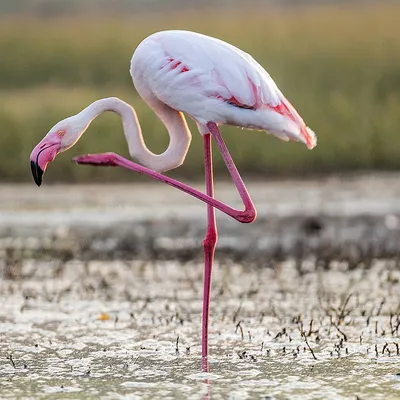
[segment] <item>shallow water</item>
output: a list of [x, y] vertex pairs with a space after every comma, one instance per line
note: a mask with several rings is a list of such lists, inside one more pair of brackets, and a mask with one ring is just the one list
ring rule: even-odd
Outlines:
[[[274, 270], [220, 262], [215, 266], [210, 320], [210, 373], [201, 372], [200, 334], [202, 287], [202, 265], [196, 263], [97, 261], [83, 262], [71, 261], [63, 265], [56, 261], [23, 260], [21, 267], [21, 280], [0, 280], [0, 329], [1, 343], [0, 382], [2, 399], [52, 397], [74, 399], [150, 399], [155, 398], [210, 399], [357, 399], [396, 399], [400, 398], [399, 313], [400, 269], [395, 261], [375, 260], [370, 268], [348, 269], [345, 263], [334, 262], [330, 271], [316, 269], [313, 260], [303, 261], [300, 275], [295, 260], [278, 264]], [[303, 337], [315, 354], [315, 360]]]

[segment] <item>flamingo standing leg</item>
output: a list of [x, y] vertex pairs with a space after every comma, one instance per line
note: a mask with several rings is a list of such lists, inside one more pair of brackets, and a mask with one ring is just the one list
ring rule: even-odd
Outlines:
[[[210, 296], [212, 271], [215, 249], [218, 236], [215, 215], [215, 209], [209, 204], [207, 204], [207, 232], [203, 243], [204, 253], [204, 286], [203, 303], [202, 326], [202, 346], [203, 370], [208, 371], [208, 364], [207, 360], [208, 354], [208, 326], [209, 316]], [[204, 146], [205, 177], [206, 183], [206, 194], [211, 197], [214, 197], [213, 170], [212, 159], [211, 134], [206, 134], [203, 136]]]

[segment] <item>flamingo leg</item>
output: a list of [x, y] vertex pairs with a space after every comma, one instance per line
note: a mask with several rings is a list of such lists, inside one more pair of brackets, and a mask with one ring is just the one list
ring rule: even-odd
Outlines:
[[256, 210], [248, 192], [245, 186], [217, 127], [213, 122], [209, 124], [211, 134], [216, 141], [225, 163], [245, 206], [244, 210], [238, 210], [190, 186], [176, 180], [170, 177], [133, 162], [115, 153], [109, 153], [91, 154], [74, 157], [72, 161], [82, 164], [101, 166], [118, 166], [145, 175], [176, 188], [218, 209], [229, 216], [242, 223], [250, 223], [254, 221], [256, 217]]
[[[150, 177], [159, 181], [163, 182], [205, 202], [207, 205], [208, 224], [207, 233], [203, 243], [205, 263], [204, 278], [204, 291], [203, 308], [202, 331], [202, 367], [205, 372], [208, 372], [208, 321], [210, 297], [211, 279], [211, 275], [217, 237], [217, 233], [214, 207], [242, 223], [252, 223], [256, 217], [256, 210], [245, 186], [217, 127], [214, 123], [207, 124], [211, 134], [204, 135], [205, 168], [206, 186], [206, 194], [199, 191], [185, 184], [167, 176], [135, 163], [115, 153], [90, 154], [76, 157], [72, 160], [80, 164], [85, 164], [103, 166], [119, 166]], [[240, 195], [245, 207], [243, 211], [237, 210], [214, 198], [211, 141], [211, 135], [214, 138], [230, 174]]]
[[[208, 372], [208, 328], [209, 316], [210, 296], [212, 271], [215, 249], [218, 236], [215, 215], [215, 210], [213, 206], [207, 203], [207, 232], [203, 242], [204, 254], [204, 289], [203, 302], [202, 325], [202, 366], [204, 372]], [[205, 168], [206, 194], [211, 197], [214, 197], [213, 171], [212, 158], [211, 137], [210, 133], [203, 136], [204, 146], [204, 160]]]
[[211, 134], [216, 142], [227, 168], [230, 174], [237, 189], [245, 207], [245, 211], [247, 210], [249, 213], [254, 215], [253, 221], [256, 216], [256, 211], [253, 203], [245, 185], [228, 150], [226, 145], [218, 128], [216, 124], [210, 121], [207, 125], [209, 129]]

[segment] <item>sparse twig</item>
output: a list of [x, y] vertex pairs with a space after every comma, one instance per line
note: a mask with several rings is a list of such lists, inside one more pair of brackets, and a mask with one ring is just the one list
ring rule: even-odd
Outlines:
[[10, 362], [14, 369], [16, 369], [16, 367], [15, 363], [11, 354], [8, 356], [7, 357], [7, 358]]
[[233, 316], [233, 323], [235, 323], [238, 316], [240, 312], [242, 305], [242, 303], [240, 303], [239, 306], [235, 312]]
[[244, 334], [243, 329], [241, 325], [241, 322], [243, 321], [239, 321], [236, 326], [235, 333], [236, 334], [239, 328], [241, 332], [241, 337], [243, 341], [244, 339]]
[[376, 316], [379, 316], [382, 310], [383, 306], [386, 302], [386, 300], [387, 299], [383, 298], [379, 306], [377, 311]]
[[398, 333], [400, 325], [400, 320], [398, 320], [396, 325], [395, 325], [391, 331], [392, 335], [392, 336], [396, 333]]
[[317, 357], [315, 355], [313, 350], [309, 344], [306, 336], [307, 335], [303, 335], [305, 342], [312, 355], [315, 361], [316, 359], [317, 361]]
[[346, 343], [348, 339], [346, 334], [332, 321], [332, 324], [343, 337], [344, 341], [346, 341]]
[[337, 317], [337, 323], [339, 326], [346, 316], [350, 314], [351, 310], [349, 310], [346, 314], [345, 312], [348, 305], [349, 301], [353, 295], [353, 293], [350, 293], [345, 300], [342, 305], [339, 309], [340, 310], [340, 314]]
[[311, 335], [313, 332], [312, 326], [313, 324], [313, 319], [311, 319], [309, 327], [309, 331], [307, 335], [307, 336], [311, 336]]
[[317, 361], [317, 357], [315, 355], [313, 350], [308, 342], [306, 333], [304, 332], [303, 328], [303, 324], [301, 321], [301, 324], [298, 324], [298, 328], [302, 337], [304, 338], [306, 344], [312, 355], [315, 361], [316, 359]]
[[393, 329], [393, 322], [392, 324], [393, 315], [394, 314], [390, 313], [389, 323], [390, 329], [392, 335], [392, 337], [394, 332]]

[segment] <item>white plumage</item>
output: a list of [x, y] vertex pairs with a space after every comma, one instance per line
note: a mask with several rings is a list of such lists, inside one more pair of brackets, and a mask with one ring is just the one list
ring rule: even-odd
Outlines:
[[201, 133], [208, 133], [206, 125], [210, 121], [219, 124], [227, 124], [252, 129], [268, 131], [283, 140], [292, 140], [304, 142], [311, 150], [316, 144], [316, 137], [313, 131], [309, 129], [294, 108], [284, 96], [270, 76], [253, 57], [232, 45], [211, 37], [188, 31], [162, 31], [148, 37], [140, 43], [132, 58], [130, 71], [137, 91], [149, 104], [156, 99], [174, 109], [186, 113], [197, 122]]

